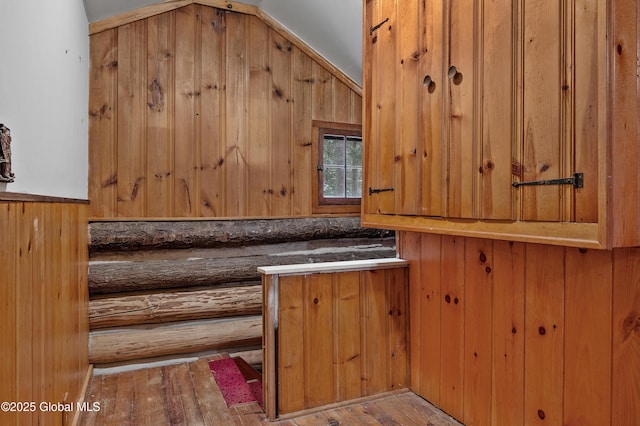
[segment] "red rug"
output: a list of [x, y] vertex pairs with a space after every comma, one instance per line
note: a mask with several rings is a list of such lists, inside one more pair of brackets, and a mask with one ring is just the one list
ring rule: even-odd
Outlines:
[[229, 358], [219, 360], [209, 361], [209, 366], [216, 382], [221, 391], [227, 405], [229, 407], [242, 404], [257, 402], [262, 406], [262, 386], [259, 381], [255, 381], [248, 383], [237, 366], [234, 360]]

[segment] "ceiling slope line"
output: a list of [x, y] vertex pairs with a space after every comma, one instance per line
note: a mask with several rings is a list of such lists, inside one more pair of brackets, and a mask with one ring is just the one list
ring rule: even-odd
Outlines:
[[231, 11], [255, 16], [261, 20], [268, 26], [286, 39], [333, 75], [350, 89], [362, 97], [362, 88], [359, 84], [310, 46], [294, 34], [266, 12], [256, 6], [222, 0], [169, 0], [164, 2], [148, 6], [98, 21], [89, 24], [89, 35], [112, 29], [136, 21], [181, 8], [193, 4], [208, 6]]

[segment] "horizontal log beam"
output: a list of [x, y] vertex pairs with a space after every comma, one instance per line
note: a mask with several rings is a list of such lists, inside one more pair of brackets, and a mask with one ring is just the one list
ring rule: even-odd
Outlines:
[[89, 362], [93, 364], [105, 364], [164, 356], [184, 354], [231, 348], [254, 347], [261, 343], [262, 329], [262, 318], [251, 317], [236, 320], [200, 322], [181, 324], [174, 324], [146, 329], [133, 328], [113, 329], [91, 332], [89, 338]]
[[321, 239], [346, 238], [377, 238], [394, 236], [393, 231], [381, 230], [369, 228], [361, 228], [359, 217], [333, 217], [329, 218], [309, 218], [226, 220], [170, 221], [145, 221], [141, 222], [115, 221], [91, 222], [89, 227], [90, 237], [90, 252], [124, 250], [190, 248], [208, 248], [277, 243], [292, 241], [305, 241]]
[[122, 295], [92, 299], [89, 303], [89, 325], [91, 330], [103, 328], [204, 319], [212, 319], [239, 316], [250, 316], [261, 315], [262, 305], [262, 292], [260, 282], [256, 284], [245, 286], [202, 289], [190, 291], [172, 291], [148, 294]]
[[188, 257], [163, 260], [133, 261], [127, 260], [89, 261], [89, 290], [91, 295], [176, 288], [189, 288], [246, 281], [261, 280], [257, 270], [258, 266], [267, 266], [381, 258], [395, 257], [395, 240], [391, 238], [376, 240], [376, 244], [363, 244], [344, 246], [350, 242], [332, 240], [319, 247], [293, 251], [283, 250], [283, 247], [269, 246], [272, 254], [265, 254], [225, 258], [211, 257]]

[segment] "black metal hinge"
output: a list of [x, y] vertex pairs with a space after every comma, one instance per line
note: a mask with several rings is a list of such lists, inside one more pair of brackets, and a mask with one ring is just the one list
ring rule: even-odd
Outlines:
[[574, 176], [569, 178], [564, 178], [545, 180], [522, 182], [513, 182], [512, 186], [515, 188], [522, 186], [527, 186], [550, 185], [564, 185], [569, 184], [574, 186], [574, 188], [582, 188], [584, 183], [584, 178], [583, 173], [574, 173]]
[[389, 21], [389, 18], [387, 18], [378, 24], [370, 27], [370, 35], [374, 34], [372, 33], [374, 32], [387, 22]]
[[375, 193], [387, 192], [388, 191], [393, 191], [394, 189], [393, 187], [387, 188], [372, 188], [370, 186], [368, 192], [370, 196]]

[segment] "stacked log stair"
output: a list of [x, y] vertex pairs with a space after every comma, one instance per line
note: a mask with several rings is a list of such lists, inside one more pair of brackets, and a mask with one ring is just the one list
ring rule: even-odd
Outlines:
[[262, 323], [261, 318], [262, 300], [260, 276], [256, 267], [261, 266], [391, 257], [395, 256], [395, 238], [392, 232], [362, 228], [358, 217], [326, 218], [163, 221], [98, 221], [90, 223], [89, 302], [90, 332], [89, 359], [97, 368], [221, 352], [242, 356], [251, 364], [259, 367], [261, 360]]

